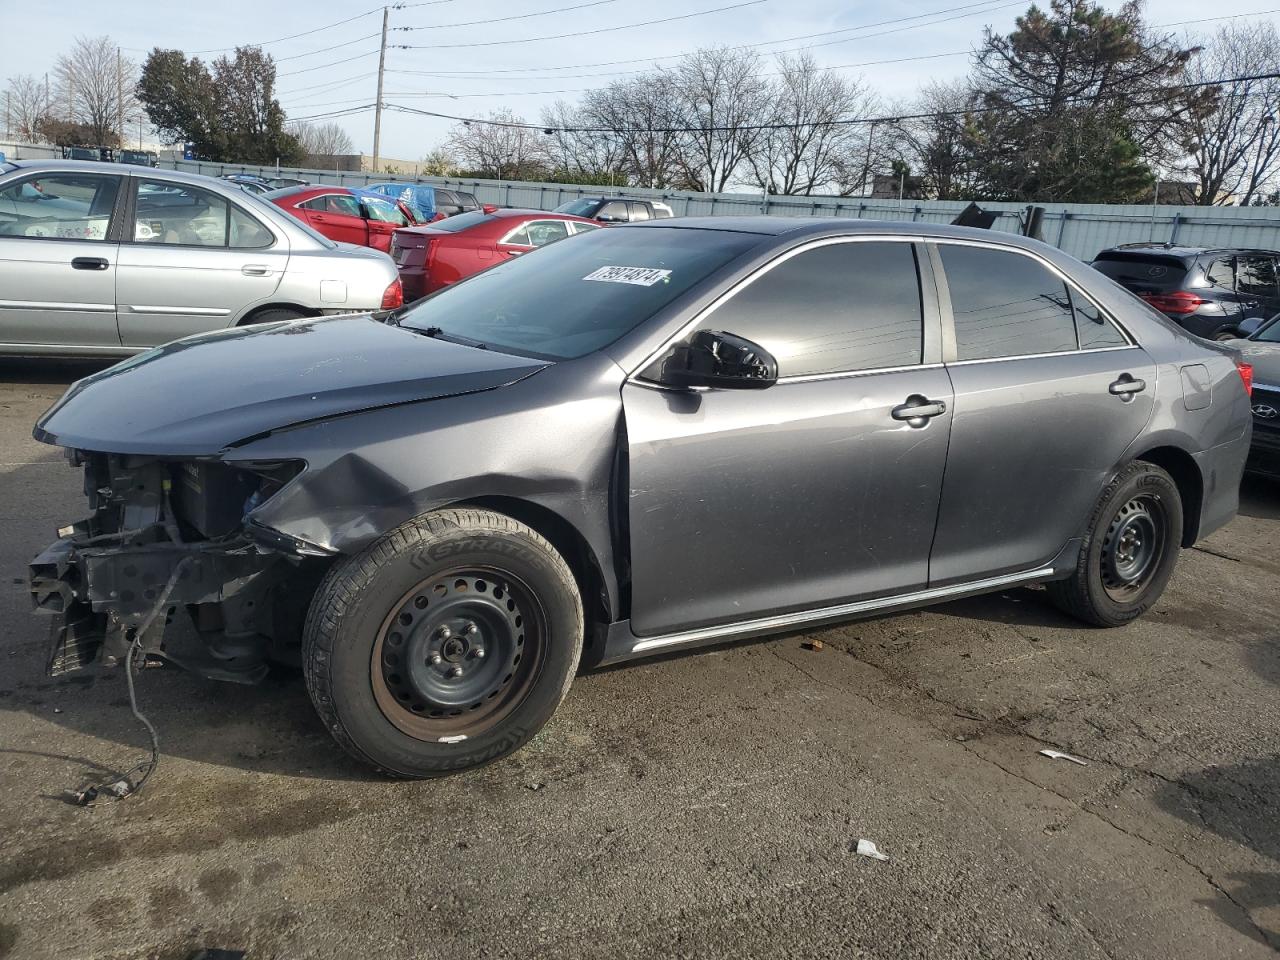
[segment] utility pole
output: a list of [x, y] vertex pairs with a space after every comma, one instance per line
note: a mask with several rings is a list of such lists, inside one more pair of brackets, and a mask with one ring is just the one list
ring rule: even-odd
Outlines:
[[123, 146], [125, 138], [125, 124], [123, 100], [123, 78], [121, 49], [117, 46], [117, 116], [121, 145]]
[[380, 52], [378, 65], [377, 90], [375, 109], [375, 120], [372, 164], [374, 173], [379, 172], [380, 152], [380, 132], [383, 104], [384, 74], [388, 27], [388, 7], [384, 6], [383, 11]]

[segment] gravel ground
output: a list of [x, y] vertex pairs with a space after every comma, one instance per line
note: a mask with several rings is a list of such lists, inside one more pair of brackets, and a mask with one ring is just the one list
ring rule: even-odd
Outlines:
[[[163, 763], [143, 794], [124, 803], [80, 810], [58, 800], [62, 789], [141, 758], [146, 738], [129, 713], [123, 676], [43, 677], [47, 621], [29, 612], [24, 564], [84, 507], [77, 472], [29, 435], [33, 420], [85, 366], [0, 362], [0, 854], [0, 956], [20, 958], [184, 958], [200, 946], [245, 950], [249, 957], [585, 957], [1182, 958], [1273, 957], [1280, 946], [1280, 595], [1280, 488], [1249, 480], [1240, 517], [1181, 559], [1174, 582], [1152, 615], [1119, 631], [1086, 630], [1055, 612], [1037, 590], [1019, 590], [819, 632], [821, 651], [802, 648], [803, 636], [744, 643], [580, 675], [554, 721], [529, 747], [500, 764], [442, 781], [403, 784], [373, 778], [338, 751], [311, 711], [300, 676], [278, 676], [253, 689], [220, 685], [167, 669], [146, 672], [138, 695], [162, 735]], [[872, 838], [891, 859], [880, 863], [853, 853], [858, 838]], [[1038, 755], [1047, 746], [1087, 758], [1086, 767]]]

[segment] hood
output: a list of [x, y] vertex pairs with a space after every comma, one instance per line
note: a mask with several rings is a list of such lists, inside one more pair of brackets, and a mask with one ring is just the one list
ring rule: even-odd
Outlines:
[[1239, 339], [1220, 342], [1222, 346], [1233, 348], [1246, 361], [1254, 367], [1254, 383], [1260, 384], [1280, 385], [1280, 344]]
[[363, 316], [347, 316], [232, 329], [188, 338], [148, 351], [75, 383], [37, 422], [34, 438], [61, 446], [104, 452], [180, 456], [213, 455], [243, 440], [286, 426], [379, 407], [488, 390], [518, 381], [546, 367], [548, 363], [447, 342]]

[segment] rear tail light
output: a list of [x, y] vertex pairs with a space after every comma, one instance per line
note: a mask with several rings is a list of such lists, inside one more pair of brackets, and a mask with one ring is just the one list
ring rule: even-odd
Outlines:
[[1164, 313], [1179, 315], [1188, 315], [1195, 312], [1198, 307], [1209, 302], [1195, 294], [1187, 291], [1177, 291], [1165, 294], [1144, 293], [1138, 295], [1156, 309]]
[[1251, 397], [1253, 385], [1253, 368], [1251, 364], [1240, 359], [1236, 359], [1235, 364], [1245, 390], [1247, 396]]
[[386, 310], [395, 309], [403, 305], [404, 301], [402, 284], [398, 276], [385, 290], [382, 298], [381, 309]]

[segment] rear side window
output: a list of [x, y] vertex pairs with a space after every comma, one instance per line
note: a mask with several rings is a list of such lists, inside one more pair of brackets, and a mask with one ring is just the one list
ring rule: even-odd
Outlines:
[[629, 202], [630, 212], [631, 221], [641, 221], [650, 219], [649, 209], [646, 204], [638, 202]]
[[1277, 295], [1277, 283], [1276, 262], [1273, 257], [1254, 255], [1242, 255], [1237, 257], [1237, 293], [1272, 298]]
[[1103, 253], [1092, 263], [1093, 267], [1133, 292], [1160, 292], [1180, 289], [1186, 277], [1187, 268], [1178, 258], [1155, 255], [1112, 253]]
[[1213, 260], [1207, 267], [1205, 271], [1207, 280], [1213, 285], [1222, 289], [1234, 292], [1235, 288], [1235, 261], [1233, 257], [1224, 257]]
[[1077, 349], [1075, 322], [1068, 292], [1064, 282], [1032, 258], [1015, 253], [976, 246], [941, 244], [939, 248], [949, 290], [954, 320], [958, 360], [979, 360], [1061, 352]]
[[780, 376], [801, 376], [915, 365], [921, 361], [923, 334], [922, 303], [914, 249], [910, 243], [848, 242], [823, 245], [794, 255], [760, 275], [705, 319], [699, 329], [727, 332], [749, 339], [769, 350], [778, 361]]
[[1083, 350], [1111, 347], [1126, 346], [1128, 342], [1123, 335], [1096, 306], [1079, 293], [1071, 292], [1071, 299], [1074, 311], [1079, 345]]
[[629, 217], [627, 203], [624, 201], [613, 201], [607, 203], [602, 206], [595, 216], [597, 219], [618, 222], [627, 222]]

